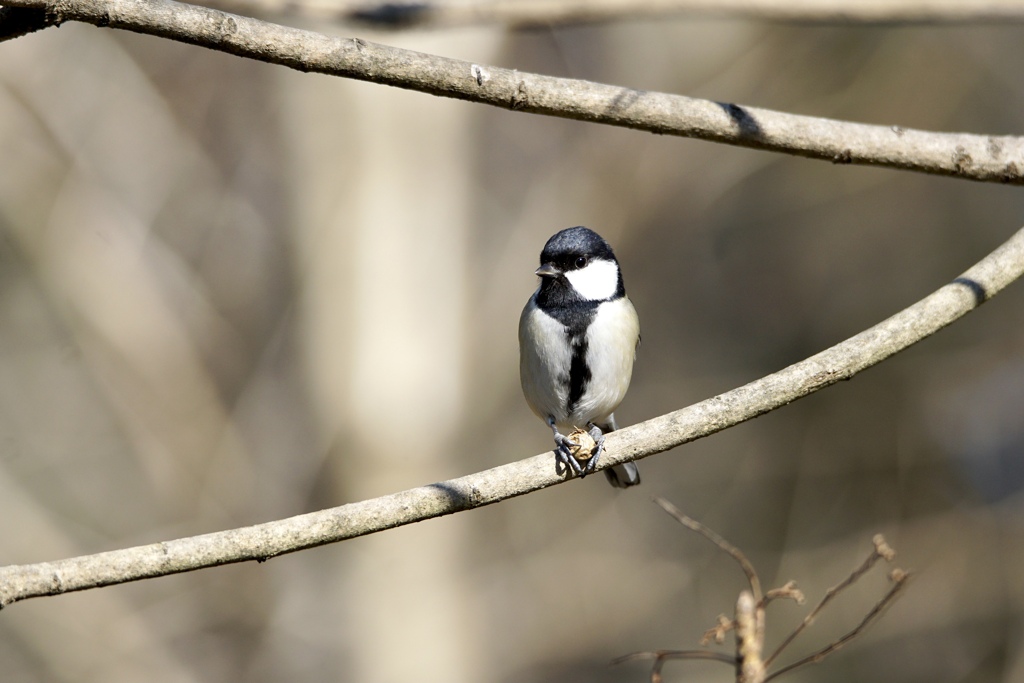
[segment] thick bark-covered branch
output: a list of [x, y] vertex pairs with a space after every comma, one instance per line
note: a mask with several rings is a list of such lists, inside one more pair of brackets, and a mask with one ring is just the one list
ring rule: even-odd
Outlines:
[[[52, 562], [0, 568], [0, 606], [33, 597], [59, 594], [250, 560], [260, 561], [283, 554], [361, 536], [419, 521], [487, 505], [564, 482], [564, 478], [556, 473], [554, 456], [549, 452], [471, 475], [352, 504], [249, 527]], [[608, 435], [601, 468], [656, 454], [733, 426], [848, 378], [921, 340], [968, 313], [1024, 273], [1024, 228], [1007, 242], [962, 275], [924, 299], [879, 324], [812, 357], [749, 384], [691, 406]]]
[[339, 38], [278, 25], [202, 7], [166, 0], [3, 0], [10, 6], [44, 9], [47, 24], [78, 21], [154, 35], [288, 67], [356, 79], [522, 111], [786, 153], [844, 164], [874, 165], [983, 181], [1024, 184], [1024, 137], [925, 132], [893, 126], [868, 125], [784, 113], [681, 96], [527, 73], [404, 50], [356, 39]]

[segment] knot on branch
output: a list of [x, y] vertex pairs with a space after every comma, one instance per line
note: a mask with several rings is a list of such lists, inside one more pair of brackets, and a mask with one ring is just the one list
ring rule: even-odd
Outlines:
[[219, 42], [228, 42], [231, 38], [237, 34], [239, 29], [237, 21], [229, 15], [222, 15], [220, 19], [217, 23], [216, 29]]
[[509, 108], [513, 111], [525, 108], [527, 105], [529, 99], [526, 86], [524, 81], [520, 80], [517, 85], [516, 90], [512, 95], [509, 102]]
[[956, 173], [962, 174], [970, 171], [974, 164], [973, 158], [966, 150], [963, 146], [958, 145], [955, 149], [952, 159], [953, 167]]

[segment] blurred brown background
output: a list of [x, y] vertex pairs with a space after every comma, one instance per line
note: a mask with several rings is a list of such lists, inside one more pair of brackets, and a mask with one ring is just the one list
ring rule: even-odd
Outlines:
[[[0, 44], [0, 565], [43, 561], [266, 521], [466, 474], [544, 451], [551, 434], [526, 408], [518, 386], [515, 328], [542, 242], [560, 228], [585, 223], [613, 242], [642, 322], [644, 344], [620, 422], [629, 424], [696, 402], [795, 362], [876, 323], [959, 275], [1024, 223], [1022, 190], [884, 170], [858, 168], [523, 114], [269, 66], [170, 42], [77, 24]], [[468, 513], [282, 558], [17, 604], [0, 613], [3, 682], [459, 682], [646, 681], [645, 662], [609, 667], [611, 657], [637, 650], [693, 647], [744, 584], [737, 566], [649, 502], [661, 494], [744, 549], [771, 587], [795, 578], [813, 602], [857, 564], [882, 531], [918, 576], [905, 596], [862, 640], [789, 681], [1023, 681], [1024, 661], [1024, 286], [1019, 283], [954, 326], [861, 376], [738, 428], [642, 462], [643, 488], [614, 492], [599, 476]], [[822, 116], [925, 129], [1019, 135], [1024, 93], [1021, 27], [827, 27], [674, 19], [515, 33], [486, 28], [390, 34], [319, 24], [308, 27], [489, 64]], [[833, 606], [783, 661], [826, 643], [857, 622], [887, 586], [880, 570]], [[672, 663], [667, 681], [728, 681], [733, 673], [721, 664]], [[769, 644], [777, 643], [805, 611], [784, 603], [769, 611]]]

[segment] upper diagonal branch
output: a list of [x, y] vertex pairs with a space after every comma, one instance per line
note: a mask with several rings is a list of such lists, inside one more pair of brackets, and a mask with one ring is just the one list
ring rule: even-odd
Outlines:
[[352, 78], [516, 110], [786, 153], [845, 164], [874, 165], [983, 181], [1024, 184], [1024, 137], [925, 132], [898, 127], [861, 124], [778, 112], [681, 96], [528, 73], [483, 65], [370, 43], [364, 40], [339, 38], [168, 0], [3, 0], [3, 5], [45, 8], [45, 21], [52, 25], [78, 21], [154, 35], [296, 69]]
[[[59, 561], [0, 568], [0, 607], [27, 598], [70, 592], [248, 560], [260, 560], [485, 505], [561, 483], [551, 452], [467, 476], [360, 502], [259, 525]], [[968, 313], [1024, 273], [1024, 228], [960, 277], [915, 304], [875, 326], [812, 357], [749, 384], [694, 405], [608, 435], [601, 468], [652, 455], [728, 428], [850, 377], [926, 337]]]

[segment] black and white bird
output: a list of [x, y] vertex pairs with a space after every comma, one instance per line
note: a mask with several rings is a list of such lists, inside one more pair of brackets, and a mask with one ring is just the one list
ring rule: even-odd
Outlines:
[[[626, 295], [619, 265], [610, 245], [595, 232], [582, 226], [562, 230], [548, 240], [540, 254], [540, 267], [535, 271], [542, 281], [524, 309], [519, 322], [520, 376], [524, 395], [531, 409], [552, 428], [559, 462], [582, 476], [593, 472], [603, 450], [604, 433], [616, 429], [613, 413], [624, 398], [630, 383], [636, 350], [640, 342], [639, 321], [634, 307]], [[587, 429], [598, 445], [584, 466], [572, 455], [572, 447], [562, 430]], [[603, 470], [612, 485], [623, 488], [641, 483], [637, 466], [631, 462]]]

